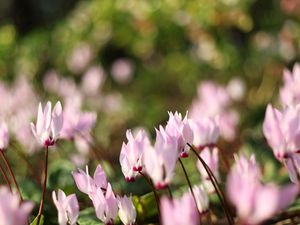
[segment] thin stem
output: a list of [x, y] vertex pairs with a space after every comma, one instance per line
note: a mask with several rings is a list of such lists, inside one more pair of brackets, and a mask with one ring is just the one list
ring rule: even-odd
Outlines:
[[192, 151], [197, 157], [200, 161], [209, 176], [212, 183], [221, 202], [221, 204], [228, 220], [229, 224], [234, 224], [234, 221], [230, 213], [228, 204], [227, 203], [225, 199], [225, 196], [223, 192], [219, 186], [217, 180], [213, 174], [210, 169], [205, 162], [200, 156], [194, 148], [193, 146], [188, 143], [189, 148], [190, 147]]
[[168, 184], [167, 188], [169, 195], [170, 198], [173, 199], [173, 197], [171, 189], [169, 185]]
[[3, 151], [0, 151], [1, 153], [1, 155], [4, 161], [7, 168], [8, 169], [11, 176], [13, 180], [15, 186], [20, 197], [21, 201], [23, 201], [23, 200], [18, 184], [16, 180], [13, 172], [9, 163], [8, 162], [8, 161]]
[[8, 186], [11, 192], [12, 192], [12, 190], [10, 182], [5, 172], [4, 171], [2, 166], [0, 164], [0, 170], [6, 182], [6, 183]]
[[180, 157], [179, 160], [179, 161], [183, 171], [189, 187], [192, 195], [195, 202], [196, 207], [198, 208], [197, 205], [196, 197], [195, 196], [191, 183], [185, 168], [183, 163]]
[[40, 201], [40, 203], [38, 215], [38, 219], [37, 224], [39, 225], [39, 223], [43, 210], [44, 205], [44, 201], [46, 190], [47, 179], [48, 167], [48, 146], [46, 146], [45, 153], [45, 166], [44, 171], [45, 171], [43, 184], [42, 197]]
[[160, 215], [160, 202], [159, 197], [155, 188], [153, 184], [147, 177], [145, 174], [139, 171], [139, 173], [146, 181], [151, 188], [155, 197], [157, 207], [159, 218], [161, 218]]

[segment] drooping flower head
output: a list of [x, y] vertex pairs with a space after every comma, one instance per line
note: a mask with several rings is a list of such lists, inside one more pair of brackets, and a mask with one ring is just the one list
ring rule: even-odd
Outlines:
[[29, 202], [25, 201], [21, 202], [18, 194], [11, 193], [7, 187], [2, 186], [1, 188], [0, 186], [0, 224], [7, 225], [26, 225], [28, 220], [29, 215], [32, 210], [34, 206], [32, 202]]
[[162, 221], [163, 225], [197, 225], [199, 222], [199, 218], [197, 208], [191, 193], [187, 192], [189, 193], [184, 194], [180, 199], [174, 199], [172, 200], [165, 197], [162, 198], [160, 203], [161, 207], [161, 211]]
[[154, 147], [149, 147], [145, 152], [144, 160], [145, 170], [152, 180], [157, 188], [163, 188], [167, 186], [171, 181], [173, 177], [176, 164], [178, 157], [178, 152], [173, 150], [177, 148], [177, 141], [172, 137], [166, 134], [166, 133], [161, 126], [159, 131], [156, 128], [156, 141]]
[[134, 225], [136, 218], [136, 210], [131, 197], [124, 196], [122, 197], [118, 197], [118, 204], [119, 212], [119, 216], [121, 220], [124, 225]]
[[143, 167], [144, 167], [143, 162], [143, 156], [146, 149], [150, 147], [150, 142], [148, 137], [145, 131], [143, 130], [138, 131], [137, 135], [134, 137], [132, 134], [131, 130], [127, 130], [126, 135], [128, 141], [127, 144], [123, 143], [120, 154], [120, 162], [123, 174], [124, 174], [126, 180], [129, 181], [133, 181], [138, 174], [139, 171], [142, 171]]
[[206, 212], [208, 212], [207, 211], [209, 207], [209, 200], [207, 192], [204, 189], [203, 185], [193, 186], [193, 191], [196, 199], [198, 211], [202, 214]]
[[63, 120], [62, 107], [60, 102], [57, 102], [52, 113], [51, 107], [51, 103], [48, 101], [43, 111], [42, 106], [40, 102], [38, 109], [38, 113], [36, 125], [35, 126], [32, 122], [31, 125], [32, 131], [34, 135], [39, 141], [42, 145], [46, 146], [46, 147], [54, 145], [60, 134], [63, 124]]
[[5, 122], [2, 122], [0, 126], [0, 150], [4, 150], [8, 147], [9, 141], [9, 133], [7, 125]]
[[57, 197], [55, 191], [52, 192], [52, 198], [58, 212], [58, 221], [59, 225], [68, 225], [66, 224], [72, 225], [76, 225], [76, 223], [79, 213], [79, 206], [78, 201], [75, 194], [73, 194], [66, 196], [64, 192], [63, 191], [59, 189], [58, 192]]

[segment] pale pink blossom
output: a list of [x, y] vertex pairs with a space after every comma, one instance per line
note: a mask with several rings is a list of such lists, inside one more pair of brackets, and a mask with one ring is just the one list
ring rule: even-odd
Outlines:
[[132, 197], [122, 196], [124, 197], [118, 197], [118, 201], [119, 215], [120, 219], [124, 225], [134, 225], [136, 218], [136, 210], [134, 205], [132, 201]]
[[88, 44], [84, 43], [80, 43], [79, 45], [74, 48], [70, 56], [67, 60], [67, 64], [69, 69], [73, 72], [75, 73], [79, 73], [83, 71], [85, 69], [92, 59], [93, 56], [91, 47]]
[[285, 108], [282, 112], [274, 108], [270, 105], [268, 105], [266, 111], [265, 118], [263, 124], [263, 132], [269, 144], [273, 150], [275, 157], [280, 160], [287, 157], [290, 153], [297, 152], [300, 148], [300, 104], [293, 108], [293, 106]]
[[100, 87], [104, 84], [106, 76], [104, 71], [102, 67], [100, 66], [92, 66], [86, 71], [82, 79], [81, 84], [81, 88], [83, 92], [87, 95], [92, 96], [97, 94], [99, 90]]
[[292, 72], [286, 69], [283, 71], [284, 79], [284, 84], [282, 88], [280, 90], [280, 98], [282, 105], [287, 106], [297, 105], [300, 101], [300, 92], [299, 88], [300, 82], [300, 63], [295, 63], [294, 67]]
[[0, 223], [4, 225], [26, 225], [30, 214], [34, 206], [35, 205], [31, 202], [25, 201], [21, 202], [18, 194], [11, 193], [7, 187], [2, 186], [1, 188], [0, 186]]
[[86, 172], [78, 168], [78, 172], [72, 172], [73, 177], [77, 187], [80, 191], [86, 194], [91, 198], [92, 193], [96, 191], [97, 189], [106, 190], [107, 186], [108, 185], [106, 176], [100, 164], [99, 164], [95, 170], [93, 178], [89, 175], [88, 166], [86, 166]]
[[186, 143], [192, 143], [193, 141], [193, 131], [190, 124], [190, 120], [188, 120], [187, 115], [187, 113], [183, 119], [181, 114], [176, 111], [174, 114], [172, 112], [168, 112], [169, 116], [169, 119], [165, 128], [166, 133], [174, 139], [176, 140], [177, 144], [177, 149], [179, 153], [178, 153], [180, 157], [187, 157], [188, 155], [189, 148]]
[[173, 177], [176, 164], [178, 157], [178, 152], [173, 150], [177, 148], [177, 141], [173, 138], [165, 133], [162, 127], [160, 127], [160, 130], [156, 130], [156, 142], [154, 147], [149, 147], [144, 153], [143, 162], [144, 160], [145, 169], [148, 175], [152, 180], [157, 188], [163, 188], [168, 185], [171, 181]]
[[3, 121], [0, 125], [0, 150], [4, 150], [7, 149], [9, 142], [9, 137], [10, 139], [9, 132], [9, 131], [6, 123], [4, 122]]
[[119, 59], [115, 61], [112, 65], [111, 72], [113, 79], [117, 82], [121, 84], [125, 84], [129, 82], [132, 78], [133, 77], [134, 65], [132, 61], [124, 58], [125, 59]]
[[97, 190], [96, 191], [92, 193], [91, 197], [96, 213], [97, 218], [99, 218], [104, 224], [109, 225], [114, 224], [115, 221], [117, 216], [118, 210], [118, 202], [113, 192], [111, 185], [108, 183], [105, 194], [101, 188], [97, 188]]
[[199, 217], [196, 205], [192, 196], [190, 193], [186, 193], [179, 199], [173, 199], [173, 200], [166, 198], [168, 197], [163, 197], [160, 204], [161, 208], [162, 224], [165, 225], [197, 225], [199, 222]]
[[51, 103], [49, 102], [48, 101], [43, 111], [42, 107], [40, 102], [38, 109], [38, 113], [36, 125], [35, 126], [32, 122], [31, 125], [32, 131], [34, 135], [39, 141], [42, 144], [47, 147], [52, 145], [56, 142], [59, 137], [63, 124], [63, 120], [62, 107], [60, 102], [57, 102], [52, 113], [51, 108]]
[[232, 99], [238, 101], [242, 99], [245, 95], [246, 87], [245, 88], [245, 83], [241, 78], [237, 77], [233, 78], [232, 78], [227, 85], [227, 87], [226, 88], [228, 93]]
[[226, 189], [228, 198], [236, 208], [238, 217], [243, 224], [257, 225], [272, 217], [281, 210], [285, 208], [293, 202], [297, 196], [298, 192], [298, 186], [293, 184], [289, 184], [283, 187], [279, 187], [272, 184], [262, 184], [260, 180], [260, 172], [253, 155], [249, 161], [243, 156], [239, 158], [236, 156], [236, 165], [233, 167], [228, 176]]
[[195, 196], [197, 205], [198, 211], [202, 214], [208, 211], [209, 205], [209, 200], [208, 195], [203, 186], [204, 185], [193, 186], [193, 192]]
[[150, 147], [150, 142], [148, 137], [145, 131], [144, 130], [140, 130], [135, 137], [132, 134], [131, 130], [127, 130], [126, 135], [128, 141], [126, 145], [124, 142], [123, 142], [120, 154], [120, 162], [123, 174], [124, 174], [126, 180], [129, 181], [133, 181], [138, 174], [137, 172], [142, 171], [143, 167], [144, 167], [143, 162], [143, 156], [146, 149]]
[[66, 196], [64, 192], [63, 191], [59, 189], [58, 192], [57, 197], [55, 191], [52, 192], [52, 198], [58, 212], [58, 221], [59, 225], [68, 225], [66, 224], [72, 225], [76, 225], [76, 223], [79, 213], [79, 206], [78, 201], [75, 194], [73, 194]]
[[215, 146], [219, 136], [220, 132], [218, 124], [216, 120], [211, 118], [210, 118], [205, 117], [200, 120], [195, 120], [191, 119], [191, 126], [193, 131], [194, 137], [193, 143], [198, 149], [202, 149], [206, 146]]

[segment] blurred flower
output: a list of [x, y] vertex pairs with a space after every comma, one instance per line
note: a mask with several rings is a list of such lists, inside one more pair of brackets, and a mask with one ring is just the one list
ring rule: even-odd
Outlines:
[[144, 159], [145, 169], [147, 173], [155, 184], [156, 188], [163, 188], [167, 186], [171, 181], [172, 177], [173, 177], [176, 164], [178, 157], [178, 153], [173, 149], [177, 149], [177, 141], [171, 137], [166, 134], [162, 127], [160, 127], [160, 131], [156, 129], [156, 142], [154, 147], [149, 147], [144, 153]]
[[289, 107], [285, 108], [282, 112], [274, 108], [270, 105], [268, 105], [266, 111], [265, 118], [263, 124], [263, 132], [269, 144], [273, 150], [275, 156], [278, 160], [282, 160], [284, 158], [288, 157], [289, 153], [297, 152], [300, 148], [300, 104], [295, 107]]
[[131, 80], [133, 76], [134, 65], [132, 61], [128, 59], [122, 58], [123, 59], [119, 59], [114, 62], [111, 68], [111, 72], [113, 79], [117, 82], [121, 84], [125, 84], [131, 81]]
[[34, 203], [25, 201], [21, 202], [18, 194], [11, 193], [7, 187], [2, 186], [1, 188], [0, 186], [0, 220], [1, 224], [6, 225], [26, 225], [28, 220], [29, 215], [32, 210], [34, 206]]
[[289, 70], [285, 69], [283, 73], [284, 75], [284, 84], [282, 88], [280, 90], [280, 98], [282, 105], [287, 106], [297, 105], [300, 101], [300, 92], [299, 88], [300, 84], [300, 64], [298, 63], [297, 62], [294, 66], [292, 73]]
[[216, 143], [218, 139], [220, 131], [219, 132], [219, 127], [215, 119], [207, 117], [203, 117], [203, 118], [196, 120], [191, 119], [191, 127], [193, 131], [194, 136], [194, 140], [193, 143], [198, 149], [202, 149], [206, 146], [214, 146]]
[[138, 174], [137, 172], [142, 170], [144, 165], [143, 164], [143, 156], [146, 149], [150, 147], [150, 142], [148, 137], [145, 131], [143, 129], [139, 131], [135, 137], [132, 135], [131, 130], [127, 130], [126, 135], [128, 141], [126, 145], [124, 142], [123, 142], [120, 154], [120, 162], [123, 174], [124, 174], [126, 180], [129, 181], [133, 181]]
[[86, 71], [82, 79], [81, 84], [81, 88], [84, 93], [88, 95], [95, 95], [97, 94], [100, 87], [104, 84], [106, 76], [104, 71], [102, 67], [100, 66], [92, 66]]
[[255, 161], [254, 156], [251, 156], [250, 161], [243, 156], [239, 157], [241, 158], [235, 157], [236, 163], [228, 175], [226, 188], [229, 200], [233, 203], [236, 208], [238, 217], [239, 217], [242, 223], [246, 224], [255, 225], [260, 224], [267, 219], [272, 218], [276, 213], [285, 208], [294, 201], [298, 193], [298, 186], [290, 184], [283, 187], [278, 187], [272, 184], [263, 185], [260, 181], [260, 171]]
[[54, 144], [59, 136], [61, 130], [63, 125], [63, 120], [62, 107], [60, 102], [57, 102], [52, 113], [51, 108], [51, 103], [49, 102], [48, 101], [43, 111], [41, 104], [42, 103], [39, 104], [37, 120], [36, 124], [35, 126], [32, 122], [31, 125], [32, 131], [34, 135], [40, 142], [42, 144], [47, 147], [50, 146], [54, 145]]
[[169, 119], [165, 128], [166, 133], [174, 139], [176, 140], [178, 153], [180, 157], [187, 157], [188, 155], [189, 147], [185, 144], [194, 142], [193, 141], [193, 131], [190, 124], [190, 120], [187, 119], [187, 114], [182, 120], [182, 115], [176, 111], [174, 114], [172, 112], [168, 112], [169, 116]]
[[185, 194], [179, 199], [175, 199], [171, 200], [165, 197], [162, 198], [160, 203], [161, 207], [162, 224], [165, 225], [197, 225], [199, 222], [198, 212], [193, 198], [191, 194], [189, 192]]
[[73, 72], [75, 73], [79, 73], [83, 71], [87, 66], [90, 62], [92, 58], [92, 51], [91, 47], [87, 44], [86, 43], [82, 43], [76, 47], [72, 52], [70, 56], [67, 61], [68, 68]]
[[9, 142], [9, 133], [7, 125], [5, 122], [2, 122], [0, 125], [0, 150], [4, 150], [7, 149]]
[[242, 99], [244, 97], [246, 89], [244, 81], [240, 78], [232, 78], [227, 85], [227, 89], [228, 93], [233, 100], [238, 101]]
[[108, 185], [106, 176], [100, 164], [99, 163], [94, 173], [93, 179], [89, 174], [88, 170], [88, 166], [86, 166], [86, 172], [78, 168], [78, 172], [72, 172], [73, 177], [77, 187], [80, 191], [86, 194], [91, 198], [92, 193], [96, 191], [97, 189], [106, 190], [107, 186]]
[[197, 205], [197, 207], [200, 213], [202, 213], [202, 214], [208, 211], [209, 205], [209, 200], [207, 192], [205, 191], [203, 186], [202, 185], [198, 185], [193, 187], [193, 191], [196, 199]]
[[134, 225], [136, 218], [136, 210], [131, 197], [123, 196], [125, 197], [118, 197], [118, 204], [119, 212], [119, 216], [124, 225]]
[[44, 74], [43, 85], [44, 89], [53, 93], [58, 92], [60, 83], [59, 74], [54, 70], [49, 70], [51, 71], [47, 71], [45, 75]]
[[52, 192], [52, 198], [58, 212], [58, 221], [59, 225], [67, 225], [67, 224], [71, 225], [75, 225], [78, 223], [76, 223], [79, 213], [79, 206], [78, 201], [75, 194], [73, 194], [66, 196], [64, 192], [60, 189], [59, 188], [57, 197], [55, 191]]
[[111, 185], [108, 183], [106, 192], [105, 193], [100, 189], [102, 188], [97, 188], [97, 190], [91, 194], [91, 198], [95, 209], [97, 218], [99, 218], [104, 224], [109, 225], [114, 224], [114, 222], [117, 216], [118, 210], [118, 202], [113, 192]]

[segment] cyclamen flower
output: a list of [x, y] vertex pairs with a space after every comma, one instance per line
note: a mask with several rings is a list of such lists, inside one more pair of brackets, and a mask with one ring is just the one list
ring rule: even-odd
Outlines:
[[220, 131], [216, 119], [212, 119], [208, 117], [205, 117], [200, 120], [191, 120], [191, 125], [194, 135], [194, 139], [193, 144], [200, 150], [207, 146], [214, 146], [216, 143], [219, 137]]
[[125, 197], [118, 197], [119, 216], [124, 225], [134, 225], [136, 218], [136, 210], [131, 197], [123, 196]]
[[288, 156], [292, 152], [297, 152], [300, 148], [300, 104], [295, 107], [288, 107], [282, 112], [274, 108], [270, 105], [268, 105], [266, 110], [265, 119], [263, 123], [263, 132], [269, 144], [272, 148], [274, 152], [275, 157], [280, 160]]
[[165, 128], [166, 133], [177, 141], [177, 148], [180, 157], [187, 157], [188, 153], [189, 147], [186, 146], [187, 143], [192, 143], [193, 141], [193, 131], [190, 125], [190, 120], [187, 119], [187, 114], [182, 120], [182, 116], [180, 113], [176, 112], [173, 114], [172, 112], [168, 112], [169, 116], [169, 119]]
[[283, 187], [279, 187], [272, 184], [267, 184], [265, 185], [260, 182], [260, 174], [258, 166], [256, 165], [254, 157], [252, 155], [252, 159], [248, 160], [243, 157], [240, 158], [236, 157], [236, 164], [230, 172], [227, 181], [227, 194], [228, 198], [237, 209], [237, 214], [242, 223], [242, 224], [257, 225], [268, 219], [273, 217], [277, 213], [292, 203], [298, 195], [298, 186], [293, 184], [289, 184]]
[[165, 225], [197, 225], [199, 222], [198, 212], [193, 198], [191, 194], [190, 193], [186, 193], [179, 199], [175, 199], [171, 200], [165, 197], [162, 198], [160, 203], [161, 207], [162, 224]]
[[106, 176], [100, 164], [99, 164], [96, 169], [94, 173], [94, 177], [92, 178], [89, 174], [88, 170], [88, 166], [86, 166], [86, 172], [80, 169], [77, 170], [80, 172], [72, 172], [73, 177], [75, 181], [77, 188], [82, 192], [86, 194], [91, 198], [93, 191], [94, 193], [97, 189], [106, 190], [108, 185]]
[[57, 197], [55, 191], [52, 192], [52, 198], [55, 205], [58, 211], [58, 221], [59, 225], [76, 225], [76, 223], [79, 213], [79, 206], [78, 201], [75, 194], [70, 194], [72, 195], [66, 196], [65, 193], [61, 190], [59, 188]]
[[116, 219], [118, 211], [118, 202], [113, 192], [111, 185], [108, 183], [106, 192], [104, 193], [101, 188], [97, 188], [97, 190], [91, 194], [91, 198], [95, 209], [97, 218], [99, 218], [104, 224], [108, 225], [112, 225]]
[[123, 174], [124, 174], [126, 180], [129, 181], [134, 181], [135, 177], [138, 175], [137, 171], [142, 171], [143, 167], [143, 162], [142, 160], [145, 149], [149, 148], [150, 147], [150, 143], [149, 139], [144, 130], [140, 130], [135, 137], [132, 134], [131, 130], [127, 130], [126, 134], [128, 141], [126, 145], [123, 141], [123, 143], [120, 155], [120, 162]]
[[203, 214], [203, 213], [207, 212], [207, 211], [209, 207], [209, 200], [207, 192], [205, 191], [203, 186], [202, 185], [198, 185], [193, 187], [193, 192], [195, 196], [197, 204], [197, 209], [198, 207], [199, 212]]
[[7, 125], [5, 122], [2, 122], [0, 126], [0, 150], [4, 150], [8, 147], [9, 141], [9, 133]]
[[53, 112], [51, 112], [51, 103], [49, 102], [48, 101], [43, 111], [42, 107], [40, 102], [38, 109], [38, 113], [36, 125], [35, 126], [32, 122], [31, 125], [32, 131], [34, 135], [39, 141], [42, 144], [47, 147], [50, 146], [54, 145], [58, 138], [63, 125], [63, 120], [62, 107], [60, 102], [57, 102], [55, 106], [54, 107]]
[[171, 181], [173, 177], [176, 164], [178, 157], [177, 152], [173, 150], [177, 148], [177, 142], [171, 137], [166, 134], [163, 130], [156, 130], [156, 142], [154, 148], [150, 147], [146, 150], [144, 154], [144, 158], [145, 170], [152, 180], [157, 188], [163, 188], [167, 186]]
[[280, 98], [282, 105], [287, 106], [297, 105], [300, 101], [300, 92], [299, 88], [300, 82], [300, 64], [298, 63], [296, 64], [295, 64], [292, 72], [288, 71], [290, 70], [285, 69], [283, 73], [284, 77], [284, 85], [280, 90]]
[[20, 201], [19, 195], [10, 192], [8, 188], [3, 186], [1, 187], [0, 188], [0, 223], [4, 225], [26, 225], [28, 220], [29, 215], [35, 205], [32, 202]]

